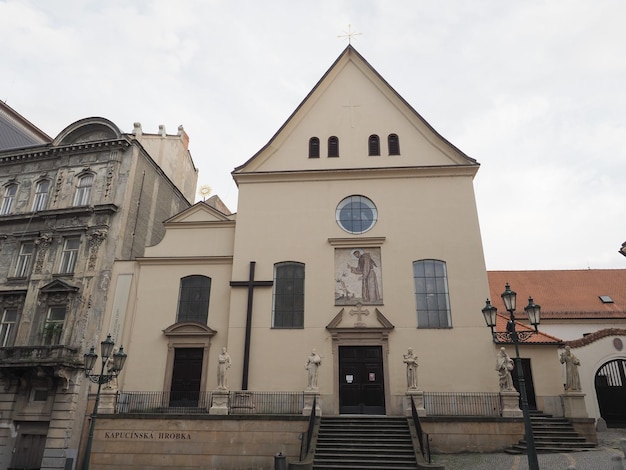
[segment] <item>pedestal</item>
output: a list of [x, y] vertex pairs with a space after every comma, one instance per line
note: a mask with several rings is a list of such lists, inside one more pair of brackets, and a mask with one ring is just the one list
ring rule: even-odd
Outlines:
[[584, 400], [585, 394], [579, 391], [567, 391], [561, 395], [564, 411], [564, 416], [567, 418], [587, 418], [588, 416]]
[[228, 415], [228, 404], [229, 392], [226, 390], [214, 390], [212, 393], [212, 402], [211, 406], [209, 410], [209, 414], [218, 415]]
[[418, 416], [426, 416], [426, 411], [424, 405], [424, 392], [420, 390], [407, 390], [405, 394], [405, 413], [407, 417], [412, 415], [411, 399], [412, 397]]
[[115, 409], [117, 394], [117, 389], [108, 388], [102, 388], [100, 396], [100, 400], [98, 408], [98, 414], [115, 414]]
[[519, 392], [514, 390], [512, 391], [501, 391], [500, 395], [502, 407], [502, 417], [522, 417], [523, 413], [519, 406]]
[[319, 391], [315, 390], [308, 390], [304, 392], [304, 405], [302, 414], [305, 416], [310, 416], [312, 412], [314, 400], [316, 404], [315, 407], [315, 412], [316, 416], [321, 416], [322, 412], [320, 406], [320, 396]]

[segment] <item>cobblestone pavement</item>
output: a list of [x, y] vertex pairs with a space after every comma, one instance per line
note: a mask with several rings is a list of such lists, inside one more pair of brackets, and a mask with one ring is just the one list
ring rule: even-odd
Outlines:
[[[620, 446], [620, 439], [626, 439], [626, 429], [611, 429], [604, 432], [598, 432], [598, 438], [599, 444], [597, 448], [587, 451], [552, 454], [538, 454], [538, 461], [540, 470], [565, 470], [572, 467], [578, 470], [614, 470], [612, 456], [624, 456]], [[489, 453], [485, 454], [473, 453], [464, 453], [462, 454], [443, 454], [433, 455], [431, 462], [445, 464], [446, 470], [528, 470], [527, 455], [511, 455], [504, 453]], [[623, 464], [626, 470], [626, 459]]]

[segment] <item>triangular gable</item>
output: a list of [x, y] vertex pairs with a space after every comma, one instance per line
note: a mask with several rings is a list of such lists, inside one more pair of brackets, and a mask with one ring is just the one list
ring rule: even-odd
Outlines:
[[[352, 46], [348, 46], [304, 100], [267, 144], [248, 161], [233, 171], [233, 177], [237, 180], [238, 175], [258, 172], [336, 170], [358, 168], [386, 168], [463, 166], [478, 167], [478, 163], [466, 155], [437, 133], [373, 68]], [[399, 134], [400, 142], [400, 156], [393, 157], [386, 154], [386, 138], [391, 133]], [[327, 158], [324, 152], [327, 138], [335, 134], [339, 139], [339, 158]], [[368, 157], [367, 147], [368, 137], [374, 133], [379, 136], [381, 144], [381, 157]], [[320, 138], [321, 158], [308, 158], [308, 140], [314, 136]]]
[[214, 208], [202, 201], [201, 201], [188, 208], [170, 218], [165, 221], [165, 225], [172, 225], [184, 223], [220, 222], [233, 220], [232, 218]]
[[51, 282], [47, 284], [40, 289], [40, 292], [45, 293], [69, 292], [78, 292], [79, 288], [63, 281], [59, 279], [56, 279]]

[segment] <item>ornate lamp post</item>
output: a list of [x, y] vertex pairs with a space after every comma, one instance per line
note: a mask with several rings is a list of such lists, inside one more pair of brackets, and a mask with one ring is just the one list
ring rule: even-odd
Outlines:
[[517, 332], [514, 313], [516, 308], [516, 293], [510, 289], [508, 282], [501, 296], [506, 309], [509, 313], [510, 317], [506, 327], [506, 332], [494, 332], [494, 328], [496, 324], [496, 318], [497, 308], [492, 305], [488, 298], [482, 312], [487, 325], [491, 330], [494, 342], [511, 340], [515, 344], [516, 360], [516, 366], [518, 377], [525, 428], [525, 437], [527, 445], [527, 454], [529, 470], [539, 470], [537, 455], [532, 428], [528, 404], [524, 373], [522, 367], [518, 344], [520, 339], [525, 340], [537, 332], [540, 321], [540, 306], [534, 303], [533, 299], [529, 296], [529, 303], [524, 309], [531, 324], [536, 331], [525, 331]]
[[626, 256], [626, 242], [624, 242], [621, 247], [619, 251], [623, 256]]
[[[121, 346], [117, 352], [113, 353], [115, 343], [112, 341], [110, 333], [106, 339], [101, 342], [101, 370], [100, 374], [92, 374], [91, 372], [96, 362], [98, 356], [93, 345], [88, 353], [84, 354], [84, 368], [85, 376], [92, 382], [98, 384], [97, 393], [90, 424], [87, 445], [83, 465], [83, 470], [89, 470], [90, 458], [95, 426], [99, 403], [101, 390], [101, 386], [109, 382], [118, 376], [124, 366], [127, 356]], [[108, 369], [108, 373], [105, 374], [105, 367], [110, 357], [112, 357], [112, 363]]]

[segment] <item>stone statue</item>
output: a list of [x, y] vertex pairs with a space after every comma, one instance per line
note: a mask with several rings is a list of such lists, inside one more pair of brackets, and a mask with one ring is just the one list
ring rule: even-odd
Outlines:
[[227, 352], [226, 347], [223, 347], [221, 352], [218, 357], [217, 380], [217, 390], [228, 390], [227, 377], [227, 372], [231, 365], [231, 358]]
[[504, 347], [501, 347], [499, 352], [497, 356], [496, 367], [496, 371], [498, 371], [499, 377], [499, 385], [501, 391], [514, 391], [513, 381], [511, 376], [511, 372], [514, 368], [513, 360], [507, 354]]
[[581, 389], [580, 379], [578, 369], [580, 362], [578, 358], [572, 353], [569, 346], [565, 346], [565, 351], [561, 353], [560, 358], [561, 364], [565, 364], [566, 376], [565, 391], [580, 391]]
[[322, 363], [321, 358], [317, 353], [315, 349], [312, 349], [311, 354], [307, 358], [305, 365], [305, 369], [308, 370], [308, 377], [307, 390], [316, 390], [318, 387], [317, 383], [318, 379], [318, 370]]
[[403, 355], [403, 361], [406, 365], [407, 386], [408, 390], [417, 390], [417, 376], [418, 358], [414, 354], [412, 348], [408, 348], [408, 352]]

